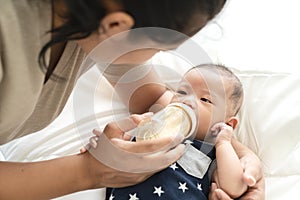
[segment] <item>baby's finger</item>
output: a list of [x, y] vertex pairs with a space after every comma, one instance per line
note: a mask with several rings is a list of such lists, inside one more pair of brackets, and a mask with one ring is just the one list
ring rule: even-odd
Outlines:
[[89, 148], [87, 144], [86, 146], [81, 148], [80, 150], [80, 154], [84, 153], [89, 150], [87, 149]]
[[89, 143], [87, 144], [83, 147], [80, 149], [80, 152], [81, 154], [86, 152], [87, 151], [91, 148], [91, 145]]
[[89, 139], [89, 143], [91, 147], [96, 148], [97, 147], [97, 143], [99, 138], [98, 136], [94, 136]]
[[98, 137], [102, 134], [104, 133], [102, 131], [97, 129], [93, 129], [92, 133], [96, 136], [98, 136]]

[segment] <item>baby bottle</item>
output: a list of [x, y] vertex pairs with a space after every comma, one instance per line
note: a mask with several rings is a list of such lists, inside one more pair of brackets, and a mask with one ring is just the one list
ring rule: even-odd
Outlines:
[[185, 138], [192, 138], [194, 134], [197, 124], [196, 119], [196, 115], [192, 108], [191, 108], [185, 104], [181, 103], [173, 103], [156, 113], [150, 118], [142, 121], [137, 127], [134, 131], [136, 132], [132, 133], [135, 135], [136, 141], [149, 140], [166, 136], [177, 134], [183, 134]]

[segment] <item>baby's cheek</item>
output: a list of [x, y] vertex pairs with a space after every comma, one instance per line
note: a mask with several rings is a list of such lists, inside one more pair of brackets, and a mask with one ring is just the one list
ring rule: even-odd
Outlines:
[[198, 123], [198, 127], [196, 135], [196, 138], [194, 138], [200, 140], [204, 141], [205, 140], [207, 135], [208, 135], [208, 129], [207, 125], [200, 123]]

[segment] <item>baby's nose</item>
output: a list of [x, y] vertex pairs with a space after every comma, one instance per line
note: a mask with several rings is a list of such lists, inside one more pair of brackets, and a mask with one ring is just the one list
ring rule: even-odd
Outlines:
[[183, 97], [185, 98], [180, 98], [179, 101], [187, 105], [193, 109], [196, 109], [197, 108], [196, 104], [196, 100], [192, 95], [188, 95], [188, 96]]
[[182, 103], [186, 104], [187, 105], [193, 109], [196, 109], [196, 103], [193, 101], [183, 101]]

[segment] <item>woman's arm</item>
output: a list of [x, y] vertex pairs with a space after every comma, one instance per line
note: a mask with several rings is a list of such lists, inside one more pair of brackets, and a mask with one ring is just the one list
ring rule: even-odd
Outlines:
[[[124, 132], [119, 129], [116, 123], [109, 123], [106, 127], [104, 131], [113, 145], [122, 151], [131, 153], [131, 159], [136, 162], [143, 160], [139, 165], [141, 169], [149, 167], [142, 164], [147, 163], [158, 163], [157, 168], [153, 167], [147, 171], [139, 173], [134, 173], [134, 169], [130, 170], [133, 172], [118, 170], [103, 164], [100, 159], [96, 159], [97, 155], [93, 155], [89, 152], [51, 160], [45, 161], [28, 163], [0, 162], [0, 198], [3, 199], [49, 199], [71, 193], [83, 190], [105, 187], [122, 187], [136, 184], [146, 179], [158, 170], [169, 165], [181, 157], [184, 151], [184, 145], [178, 145], [184, 138], [176, 137], [163, 138], [151, 141], [145, 141], [143, 144], [139, 143], [126, 141], [118, 139], [118, 135], [124, 135]], [[160, 153], [152, 154], [147, 156], [146, 152], [153, 152], [162, 149], [167, 146], [171, 148], [166, 149]], [[94, 154], [98, 151], [106, 151], [102, 148], [100, 149], [95, 149]], [[120, 159], [120, 165], [128, 161]]]
[[[89, 173], [86, 169], [86, 165], [87, 155], [76, 155], [47, 161], [28, 163], [2, 162], [0, 164], [0, 195], [1, 199], [47, 199], [78, 191], [91, 188], [93, 184], [89, 176]], [[98, 164], [99, 168], [104, 168], [99, 164]]]

